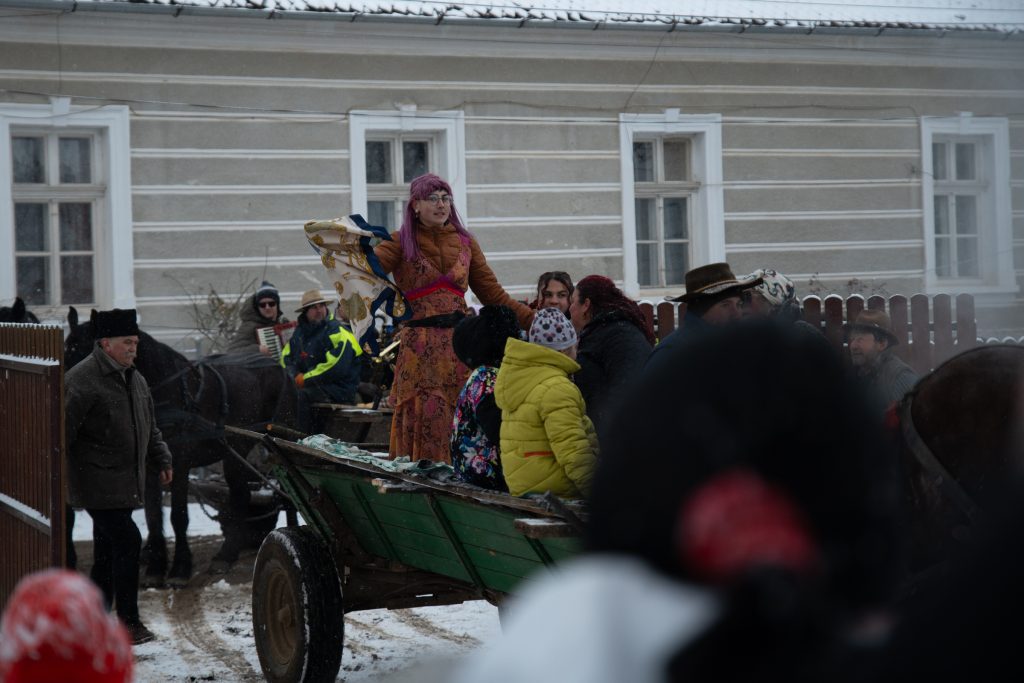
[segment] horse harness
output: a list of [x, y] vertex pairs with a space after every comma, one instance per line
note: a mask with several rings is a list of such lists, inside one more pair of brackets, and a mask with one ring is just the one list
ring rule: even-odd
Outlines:
[[932, 477], [942, 493], [966, 516], [971, 523], [975, 523], [981, 517], [982, 511], [974, 500], [938, 459], [925, 443], [913, 424], [912, 409], [915, 392], [911, 391], [903, 399], [899, 408], [899, 419], [902, 437], [917, 461], [928, 475]]

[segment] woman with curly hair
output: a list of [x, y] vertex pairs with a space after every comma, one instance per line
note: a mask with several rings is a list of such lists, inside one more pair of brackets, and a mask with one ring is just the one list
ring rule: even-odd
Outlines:
[[633, 378], [637, 377], [653, 347], [655, 338], [636, 302], [628, 298], [609, 278], [599, 275], [589, 275], [577, 283], [571, 299], [571, 320], [579, 335], [577, 361], [582, 369], [573, 377], [586, 402], [588, 414], [600, 433], [614, 405]]

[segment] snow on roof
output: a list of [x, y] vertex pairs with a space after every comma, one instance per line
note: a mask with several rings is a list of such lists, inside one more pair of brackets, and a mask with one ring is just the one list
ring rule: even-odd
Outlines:
[[76, 4], [144, 4], [160, 6], [281, 13], [308, 12], [386, 17], [399, 19], [464, 20], [502, 20], [514, 22], [641, 26], [646, 25], [678, 26], [735, 24], [773, 27], [840, 28], [961, 29], [1016, 33], [1024, 30], [1024, 3], [1019, 0], [613, 0], [539, 0], [535, 3], [513, 0], [500, 0], [454, 3], [441, 0], [392, 0], [388, 2], [359, 2], [347, 0], [82, 0]]

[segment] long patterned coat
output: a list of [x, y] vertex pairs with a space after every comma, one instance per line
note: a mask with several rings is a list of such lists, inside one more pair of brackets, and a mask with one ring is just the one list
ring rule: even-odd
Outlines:
[[[390, 440], [391, 457], [408, 456], [412, 458], [449, 462], [448, 446], [455, 403], [470, 371], [455, 356], [452, 346], [452, 328], [404, 327], [400, 333], [401, 345], [397, 360], [392, 395], [395, 412]], [[400, 243], [400, 230], [393, 234], [392, 241], [379, 244], [374, 250], [385, 272], [391, 273], [413, 311], [412, 320], [459, 311], [468, 312], [464, 294], [469, 287], [483, 304], [510, 306], [515, 310], [521, 324], [527, 328], [534, 312], [526, 306], [513, 300], [498, 283], [475, 239], [460, 236], [451, 224], [435, 230], [419, 225], [417, 229], [417, 242], [422, 255], [415, 262], [405, 260]]]

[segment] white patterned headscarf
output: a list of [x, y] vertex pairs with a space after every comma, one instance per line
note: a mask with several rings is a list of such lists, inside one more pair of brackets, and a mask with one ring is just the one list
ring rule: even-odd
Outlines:
[[751, 290], [762, 295], [772, 307], [781, 307], [796, 300], [795, 284], [789, 278], [773, 269], [758, 269], [747, 277], [761, 277], [763, 281]]

